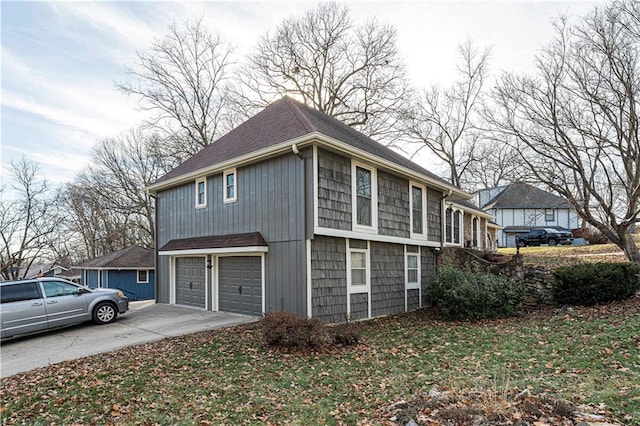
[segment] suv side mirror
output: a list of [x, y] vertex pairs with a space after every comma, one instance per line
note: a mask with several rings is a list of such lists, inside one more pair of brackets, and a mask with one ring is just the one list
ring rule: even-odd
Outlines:
[[85, 294], [91, 292], [87, 289], [82, 287], [78, 287], [77, 294]]

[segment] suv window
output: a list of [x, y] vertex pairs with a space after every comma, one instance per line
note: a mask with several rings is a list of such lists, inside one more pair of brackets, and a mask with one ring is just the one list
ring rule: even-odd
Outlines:
[[44, 281], [43, 284], [45, 293], [48, 298], [55, 297], [65, 296], [78, 294], [78, 287], [71, 284], [59, 281]]
[[0, 286], [0, 296], [2, 304], [6, 303], [38, 299], [42, 298], [39, 286], [37, 282], [26, 282], [24, 283]]

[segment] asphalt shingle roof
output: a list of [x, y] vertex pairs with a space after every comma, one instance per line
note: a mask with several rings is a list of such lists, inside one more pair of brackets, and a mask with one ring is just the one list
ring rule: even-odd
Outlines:
[[275, 102], [187, 160], [157, 180], [154, 185], [221, 163], [291, 140], [316, 132], [337, 140], [428, 177], [449, 186], [450, 183], [406, 158], [329, 115], [309, 107], [288, 97], [283, 97]]
[[132, 246], [103, 256], [88, 260], [73, 267], [78, 269], [95, 268], [105, 268], [109, 269], [126, 268], [151, 269], [155, 269], [155, 253], [153, 249], [144, 248], [139, 246]]
[[563, 198], [525, 183], [516, 183], [510, 185], [503, 191], [486, 204], [496, 208], [570, 208], [570, 204]]
[[170, 240], [168, 243], [161, 247], [159, 251], [168, 251], [194, 249], [244, 247], [267, 246], [267, 244], [262, 236], [259, 232], [252, 232], [254, 233], [235, 234], [199, 237]]

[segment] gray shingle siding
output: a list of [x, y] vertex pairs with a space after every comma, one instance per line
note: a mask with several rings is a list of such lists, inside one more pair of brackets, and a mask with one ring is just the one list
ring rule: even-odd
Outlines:
[[427, 192], [427, 206], [428, 240], [440, 243], [442, 235], [442, 209], [441, 205], [443, 196], [442, 192], [428, 187]]
[[311, 241], [311, 271], [312, 289], [312, 316], [322, 319], [326, 323], [341, 322], [345, 320], [347, 299], [346, 252], [345, 239], [319, 236]]
[[432, 281], [435, 277], [436, 273], [436, 257], [433, 250], [422, 246], [421, 251], [421, 282], [423, 301], [423, 307], [431, 304], [430, 286]]
[[350, 310], [350, 320], [364, 319], [368, 317], [368, 294], [364, 293], [359, 294], [350, 294], [350, 301], [351, 305]]
[[409, 186], [409, 181], [382, 171], [378, 169], [378, 231], [380, 235], [386, 235], [409, 238], [410, 237]]
[[404, 271], [405, 267], [404, 256], [404, 245], [398, 244], [371, 242], [370, 256], [371, 258], [371, 278], [372, 316], [374, 317], [396, 313], [404, 311], [405, 304], [404, 287]]
[[407, 291], [407, 309], [410, 310], [420, 307], [419, 300], [419, 290], [415, 289], [412, 289]]
[[318, 225], [322, 227], [346, 230], [351, 230], [352, 212], [351, 169], [351, 159], [322, 150], [318, 150]]

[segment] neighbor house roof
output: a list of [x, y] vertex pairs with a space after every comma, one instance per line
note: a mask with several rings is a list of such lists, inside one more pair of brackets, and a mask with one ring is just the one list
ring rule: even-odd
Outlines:
[[485, 209], [492, 208], [570, 208], [570, 204], [563, 198], [525, 183], [516, 183], [507, 186], [506, 188], [484, 206]]
[[225, 248], [248, 247], [256, 247], [267, 246], [267, 244], [262, 236], [259, 232], [252, 232], [254, 233], [235, 234], [199, 237], [171, 240], [159, 249], [160, 252], [166, 251], [204, 249]]
[[216, 166], [231, 166], [233, 162], [262, 155], [273, 154], [276, 148], [291, 150], [291, 143], [302, 144], [319, 140], [328, 144], [332, 141], [344, 144], [375, 158], [401, 166], [423, 176], [429, 181], [463, 196], [467, 195], [448, 182], [403, 156], [359, 132], [353, 128], [330, 116], [285, 96], [271, 104], [255, 115], [160, 178], [146, 189], [153, 191], [191, 180], [199, 174], [213, 173], [217, 170]]
[[86, 261], [73, 267], [80, 269], [154, 269], [155, 265], [155, 253], [153, 249], [145, 248], [138, 246], [132, 246], [127, 248], [99, 257]]

